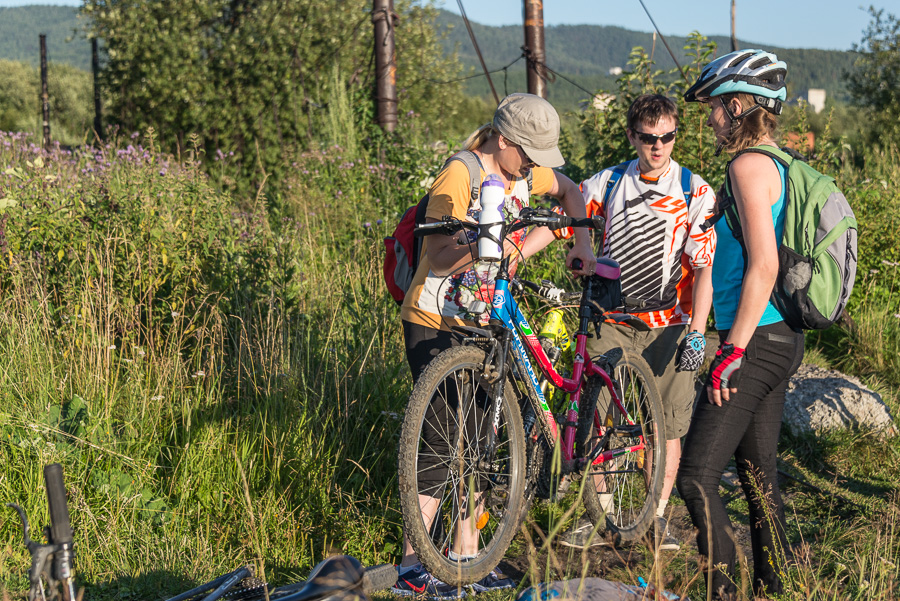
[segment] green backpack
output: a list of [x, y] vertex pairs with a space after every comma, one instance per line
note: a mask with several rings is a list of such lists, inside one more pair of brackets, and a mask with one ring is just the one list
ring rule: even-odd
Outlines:
[[[837, 187], [834, 178], [820, 173], [810, 166], [801, 155], [789, 149], [781, 150], [768, 146], [757, 146], [741, 151], [732, 161], [745, 152], [754, 152], [767, 155], [785, 167], [787, 184], [784, 228], [779, 251], [779, 272], [771, 299], [788, 325], [796, 330], [828, 328], [839, 319], [851, 295], [857, 269], [857, 221], [845, 197]], [[730, 177], [726, 177], [724, 215], [735, 237], [744, 247], [737, 209], [731, 194]]]

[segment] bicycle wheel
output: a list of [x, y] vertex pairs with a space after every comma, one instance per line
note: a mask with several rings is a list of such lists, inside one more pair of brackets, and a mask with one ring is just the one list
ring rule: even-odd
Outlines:
[[615, 367], [613, 375], [621, 390], [623, 413], [615, 403], [602, 379], [590, 378], [585, 386], [576, 434], [576, 453], [582, 457], [591, 455], [608, 429], [613, 429], [601, 451], [611, 451], [616, 455], [607, 462], [593, 466], [582, 480], [585, 508], [592, 522], [618, 539], [625, 542], [640, 540], [653, 524], [665, 474], [665, 460], [664, 415], [659, 393], [648, 364], [641, 356], [630, 356], [621, 359]]
[[[493, 449], [487, 448], [494, 417], [488, 406], [489, 385], [484, 376], [485, 351], [475, 347], [463, 346], [446, 350], [428, 365], [414, 389], [407, 407], [399, 447], [399, 489], [405, 531], [419, 559], [432, 574], [448, 584], [461, 586], [480, 580], [496, 567], [517, 531], [525, 482], [525, 443], [520, 411], [511, 384], [507, 382], [497, 418], [497, 432]], [[464, 558], [451, 560], [451, 552]]]

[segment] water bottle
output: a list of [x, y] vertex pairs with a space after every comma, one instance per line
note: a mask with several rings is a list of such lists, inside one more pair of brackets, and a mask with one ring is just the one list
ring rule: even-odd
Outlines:
[[479, 258], [484, 261], [499, 261], [502, 256], [502, 246], [501, 233], [503, 221], [502, 209], [505, 196], [505, 187], [500, 177], [494, 174], [489, 174], [481, 184], [480, 200], [482, 208], [479, 217], [479, 225], [478, 244]]

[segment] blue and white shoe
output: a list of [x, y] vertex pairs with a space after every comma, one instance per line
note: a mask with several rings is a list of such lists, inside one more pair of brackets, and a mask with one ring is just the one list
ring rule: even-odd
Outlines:
[[468, 586], [472, 593], [476, 594], [484, 592], [494, 591], [513, 588], [515, 587], [515, 582], [498, 571], [494, 570], [480, 580]]
[[395, 585], [391, 588], [391, 592], [400, 596], [421, 596], [433, 599], [443, 600], [448, 599], [460, 599], [466, 596], [465, 589], [456, 587], [443, 582], [427, 572], [422, 563], [398, 575]]

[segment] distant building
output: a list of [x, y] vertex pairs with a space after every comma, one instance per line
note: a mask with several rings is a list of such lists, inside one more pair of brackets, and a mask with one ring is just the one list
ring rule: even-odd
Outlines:
[[618, 76], [622, 74], [624, 70], [620, 67], [616, 66], [609, 69], [608, 73], [613, 76]]
[[825, 108], [826, 92], [824, 89], [816, 89], [812, 88], [807, 90], [807, 97], [806, 99], [808, 103], [814, 110], [817, 114]]

